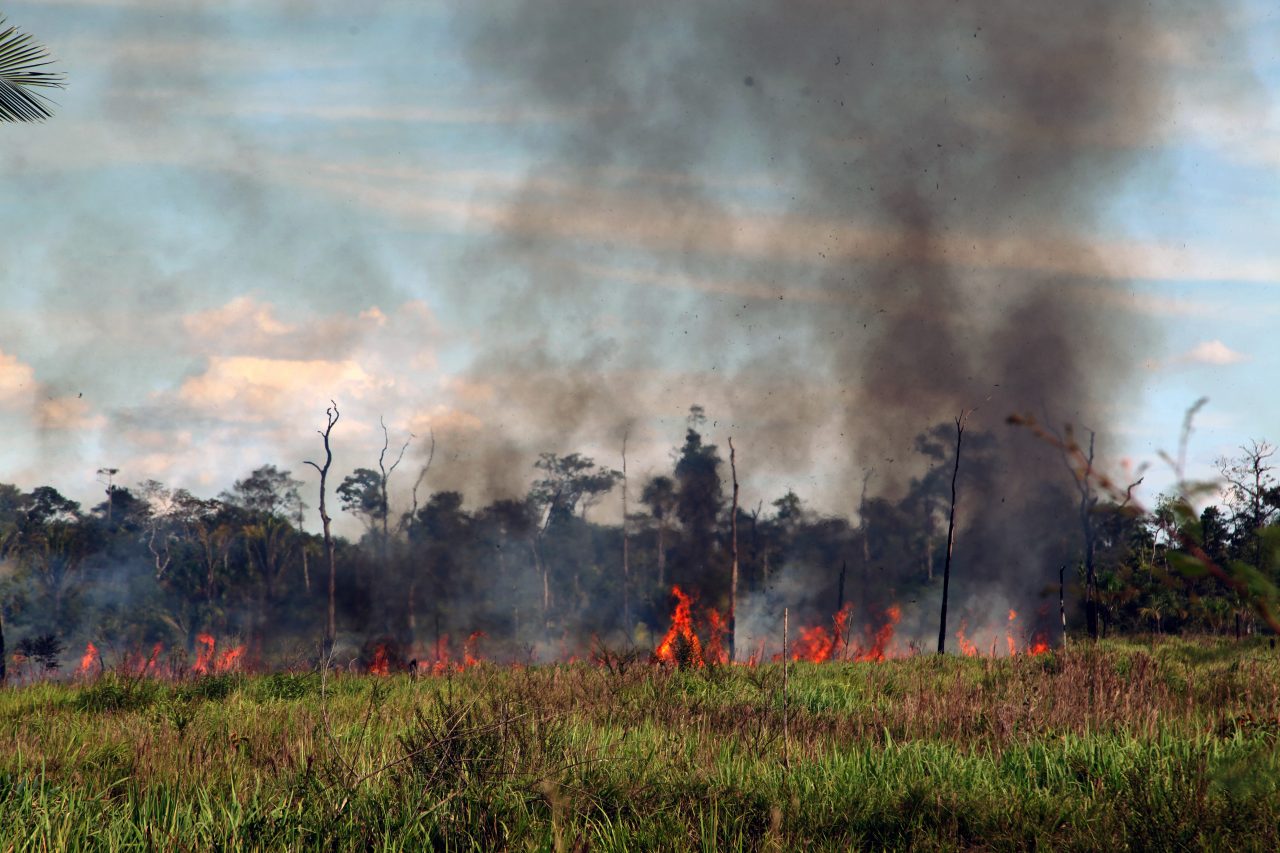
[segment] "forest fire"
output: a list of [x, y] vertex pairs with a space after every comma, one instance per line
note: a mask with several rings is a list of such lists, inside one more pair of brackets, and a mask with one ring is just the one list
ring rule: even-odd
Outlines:
[[386, 676], [390, 674], [390, 656], [386, 645], [381, 643], [375, 646], [373, 656], [368, 665], [367, 669], [369, 674], [379, 676]]
[[[848, 662], [880, 662], [912, 653], [900, 642], [895, 644], [895, 634], [903, 616], [900, 606], [891, 603], [859, 631], [851, 627], [855, 606], [847, 602], [827, 623], [800, 627], [786, 652], [788, 660], [811, 663]], [[716, 608], [707, 608], [697, 617], [697, 597], [676, 585], [670, 590], [674, 601], [670, 625], [650, 656], [652, 663], [696, 668], [730, 664], [730, 623]], [[470, 633], [457, 657], [451, 650], [449, 634], [440, 634], [427, 653], [409, 661], [399, 641], [387, 635], [367, 640], [359, 658], [362, 672], [383, 678], [397, 673], [437, 676], [458, 673], [485, 663], [479, 646], [487, 635], [482, 630]], [[244, 666], [246, 646], [233, 644], [222, 649], [213, 634], [201, 633], [196, 636], [196, 659], [189, 669], [163, 658], [165, 647], [157, 642], [147, 653], [140, 650], [124, 653], [114, 668], [136, 677], [179, 678], [185, 673], [199, 677], [237, 671]], [[1007, 615], [1004, 644], [1009, 656], [1045, 654], [1052, 648], [1046, 635], [1042, 631], [1020, 650], [1014, 628], [1018, 614], [1011, 609]], [[89, 641], [73, 674], [80, 679], [106, 670], [98, 646]], [[964, 619], [955, 633], [961, 655], [974, 658], [983, 654], [968, 634], [968, 623]], [[766, 658], [767, 639], [755, 637], [750, 641], [758, 646], [744, 665], [754, 666], [765, 660], [782, 661], [780, 652]], [[995, 658], [1002, 650], [998, 632], [992, 632], [989, 655]], [[576, 663], [578, 656], [563, 654], [558, 659], [566, 663]]]
[[93, 642], [87, 643], [85, 651], [81, 658], [76, 674], [80, 676], [88, 675], [94, 667], [100, 664], [99, 652]]
[[244, 646], [236, 646], [217, 653], [216, 646], [216, 640], [212, 635], [205, 633], [197, 634], [197, 643], [199, 647], [196, 661], [192, 668], [193, 672], [203, 675], [208, 674], [217, 674], [232, 671], [238, 667], [244, 655]]
[[473, 631], [464, 643], [460, 660], [455, 660], [450, 650], [450, 639], [448, 634], [443, 634], [432, 644], [431, 653], [406, 661], [404, 652], [399, 642], [389, 636], [367, 642], [363, 655], [365, 671], [372, 675], [383, 677], [400, 672], [406, 672], [422, 675], [441, 675], [461, 671], [481, 665], [484, 661], [479, 650], [480, 641], [487, 635], [482, 631]]
[[833, 618], [831, 627], [817, 626], [802, 629], [799, 637], [793, 645], [792, 654], [793, 659], [819, 663], [827, 661], [847, 644], [846, 626], [851, 609], [851, 604], [846, 604]]
[[[815, 663], [844, 661], [861, 662], [879, 662], [906, 654], [900, 646], [896, 652], [893, 647], [896, 630], [902, 618], [902, 608], [893, 603], [882, 611], [880, 619], [865, 626], [858, 637], [851, 636], [850, 623], [854, 608], [852, 603], [847, 603], [831, 617], [830, 623], [801, 627], [787, 652], [788, 660]], [[694, 597], [675, 585], [671, 591], [675, 600], [670, 626], [653, 652], [653, 662], [699, 667], [729, 663], [726, 641], [729, 625], [716, 609], [708, 607], [703, 628], [704, 644], [694, 617]], [[967, 622], [963, 621], [956, 633], [961, 653], [967, 657], [980, 656], [979, 648], [967, 635]], [[1005, 642], [1010, 656], [1019, 654], [1013, 626], [1017, 618], [1017, 611], [1009, 610]], [[1021, 654], [1038, 655], [1049, 651], [1050, 645], [1045, 634], [1037, 634], [1034, 640]], [[745, 663], [752, 666], [764, 659], [765, 640], [758, 639], [759, 647]], [[992, 636], [990, 657], [998, 656], [997, 634]], [[781, 661], [781, 653], [772, 655], [772, 660]]]
[[694, 629], [692, 611], [692, 599], [677, 586], [672, 586], [672, 594], [676, 599], [676, 605], [671, 618], [671, 626], [655, 650], [653, 656], [656, 661], [671, 664], [704, 665], [701, 643]]

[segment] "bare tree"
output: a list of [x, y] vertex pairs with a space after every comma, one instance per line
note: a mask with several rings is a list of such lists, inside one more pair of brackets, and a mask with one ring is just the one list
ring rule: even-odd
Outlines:
[[[1097, 480], [1095, 460], [1096, 432], [1088, 429], [1087, 450], [1076, 441], [1073, 428], [1068, 425], [1064, 430], [1063, 437], [1057, 440], [1064, 464], [1072, 475], [1079, 495], [1078, 518], [1082, 537], [1085, 580], [1085, 598], [1086, 626], [1089, 637], [1095, 640], [1100, 636], [1099, 599], [1096, 558], [1098, 534], [1097, 529], [1097, 508], [1100, 500], [1095, 484]], [[1118, 506], [1126, 507], [1132, 497], [1133, 489], [1142, 482], [1141, 478], [1126, 488], [1124, 502]], [[1064, 635], [1066, 630], [1064, 613]]]
[[621, 475], [623, 555], [623, 623], [629, 643], [633, 639], [630, 602], [629, 534], [628, 517], [628, 491], [627, 460], [626, 453], [629, 431], [624, 431], [621, 454], [622, 468]]
[[730, 662], [735, 659], [736, 628], [736, 608], [738, 597], [739, 573], [738, 518], [739, 485], [736, 473], [736, 451], [731, 437], [729, 437], [730, 459], [732, 486], [731, 519], [731, 584], [728, 620], [728, 654]]
[[411, 493], [412, 498], [410, 512], [401, 519], [401, 528], [406, 529], [416, 517], [419, 506], [419, 500], [418, 496], [419, 490], [427, 475], [432, 465], [436, 448], [436, 441], [433, 428], [429, 433], [429, 447], [428, 458], [419, 472]]
[[[1095, 640], [1099, 638], [1098, 596], [1096, 565], [1096, 543], [1095, 510], [1099, 500], [1093, 485], [1096, 433], [1089, 429], [1088, 449], [1070, 456], [1064, 454], [1063, 459], [1074, 478], [1079, 495], [1078, 514], [1083, 542], [1083, 556], [1085, 576], [1085, 603], [1087, 632], [1090, 638]], [[1067, 427], [1065, 444], [1070, 447], [1077, 446], [1071, 428]]]
[[955, 538], [955, 514], [957, 498], [957, 484], [963, 436], [967, 419], [973, 410], [964, 410], [955, 418], [956, 438], [953, 472], [951, 480], [951, 494], [948, 521], [947, 543], [945, 560], [938, 646], [937, 651], [940, 655], [945, 653], [950, 572]]
[[316, 469], [320, 475], [319, 492], [319, 512], [322, 522], [324, 543], [328, 568], [328, 591], [327, 616], [322, 659], [328, 660], [332, 652], [336, 637], [336, 569], [335, 546], [331, 533], [331, 518], [327, 511], [326, 493], [327, 489], [327, 477], [332, 463], [331, 432], [341, 416], [336, 401], [331, 400], [331, 407], [326, 409], [326, 427], [316, 432], [322, 437], [325, 456], [323, 467], [310, 459], [304, 463]]
[[[402, 517], [400, 526], [402, 531], [407, 531], [417, 518], [419, 503], [418, 491], [426, 478], [432, 465], [436, 448], [436, 442], [433, 429], [429, 433], [429, 450], [427, 460], [420, 470], [411, 492], [412, 498], [411, 507], [409, 513]], [[416, 608], [419, 576], [418, 571], [410, 573], [410, 578], [407, 601], [407, 622], [408, 636], [411, 643], [416, 642], [417, 632]]]
[[380, 417], [380, 422], [384, 435], [384, 445], [379, 455], [380, 491], [382, 532], [381, 553], [384, 573], [387, 569], [388, 555], [390, 538], [388, 524], [389, 511], [388, 490], [388, 480], [400, 463], [408, 447], [414, 436], [410, 434], [400, 449], [396, 458], [388, 468], [386, 462], [389, 445], [389, 433], [384, 420]]

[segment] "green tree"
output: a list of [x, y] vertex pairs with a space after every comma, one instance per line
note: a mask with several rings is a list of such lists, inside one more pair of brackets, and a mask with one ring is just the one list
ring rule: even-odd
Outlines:
[[[27, 122], [40, 121], [51, 116], [49, 109], [50, 100], [34, 89], [45, 88], [61, 88], [65, 85], [61, 73], [42, 70], [52, 62], [46, 48], [34, 41], [33, 37], [11, 26], [0, 32], [0, 120], [8, 122]], [[0, 27], [4, 24], [4, 18], [0, 16]]]

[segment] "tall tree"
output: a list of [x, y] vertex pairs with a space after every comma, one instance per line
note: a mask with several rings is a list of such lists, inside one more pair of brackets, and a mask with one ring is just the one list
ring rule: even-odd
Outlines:
[[951, 496], [949, 508], [947, 540], [943, 584], [938, 645], [938, 654], [945, 654], [949, 588], [951, 564], [955, 538], [955, 515], [957, 499], [957, 483], [960, 465], [961, 450], [966, 420], [971, 411], [965, 410], [955, 420], [956, 436], [954, 456], [954, 463], [951, 480]]
[[336, 565], [335, 546], [331, 531], [331, 518], [327, 511], [327, 478], [332, 462], [331, 433], [339, 419], [340, 413], [336, 402], [331, 400], [331, 407], [326, 409], [326, 428], [317, 431], [322, 438], [325, 457], [323, 466], [312, 461], [304, 462], [317, 470], [320, 478], [319, 487], [319, 512], [321, 519], [328, 571], [327, 615], [324, 634], [323, 655], [326, 660], [332, 652], [336, 636]]
[[542, 513], [537, 532], [531, 544], [536, 565], [542, 577], [544, 618], [549, 619], [552, 602], [549, 566], [542, 552], [542, 546], [549, 531], [572, 520], [576, 511], [580, 508], [584, 519], [588, 507], [612, 489], [622, 477], [620, 472], [597, 465], [592, 458], [576, 453], [563, 456], [545, 451], [533, 466], [544, 475], [532, 485], [528, 501]]
[[45, 618], [49, 620], [48, 630], [64, 636], [72, 630], [74, 618], [73, 605], [78, 596], [83, 570], [87, 561], [99, 547], [101, 533], [96, 522], [81, 513], [79, 503], [64, 497], [53, 487], [40, 486], [23, 498], [23, 512], [16, 535], [15, 545], [22, 577], [30, 586]]
[[678, 487], [676, 511], [684, 531], [679, 569], [684, 573], [683, 582], [704, 577], [716, 567], [715, 553], [717, 524], [723, 503], [723, 487], [719, 472], [721, 462], [716, 445], [705, 444], [700, 430], [706, 423], [705, 414], [701, 406], [692, 406], [687, 421], [686, 439], [678, 457], [674, 473]]
[[630, 598], [631, 586], [629, 552], [630, 548], [628, 509], [628, 487], [626, 450], [629, 433], [624, 431], [621, 454], [622, 466], [621, 478], [623, 554], [623, 628], [630, 643], [633, 637]]
[[728, 625], [728, 654], [730, 662], [735, 659], [736, 623], [739, 577], [738, 520], [739, 485], [736, 472], [736, 451], [734, 447], [732, 437], [728, 437], [728, 444], [730, 451], [730, 462], [732, 482], [731, 529], [731, 580]]
[[[1256, 572], [1265, 573], [1269, 567], [1265, 563], [1265, 531], [1280, 509], [1280, 489], [1273, 474], [1274, 467], [1269, 460], [1276, 454], [1276, 447], [1264, 441], [1254, 441], [1240, 448], [1240, 456], [1218, 459], [1219, 472], [1227, 484], [1228, 505], [1232, 513], [1235, 543], [1235, 556]], [[1245, 602], [1238, 594], [1234, 603], [1235, 632], [1238, 639], [1242, 634], [1242, 617], [1248, 610]]]
[[657, 547], [656, 562], [658, 587], [665, 592], [666, 577], [665, 573], [669, 531], [675, 515], [677, 500], [675, 481], [669, 476], [659, 475], [649, 479], [642, 491], [641, 500], [647, 507], [657, 526]]
[[296, 525], [300, 524], [304, 505], [299, 492], [302, 482], [293, 478], [288, 470], [281, 470], [272, 464], [255, 469], [246, 479], [236, 481], [231, 492], [226, 494], [229, 503], [243, 511], [246, 516], [241, 531], [246, 558], [257, 580], [257, 621], [253, 634], [254, 645], [259, 653], [266, 635], [272, 606], [278, 599], [284, 574], [297, 549], [298, 539]]

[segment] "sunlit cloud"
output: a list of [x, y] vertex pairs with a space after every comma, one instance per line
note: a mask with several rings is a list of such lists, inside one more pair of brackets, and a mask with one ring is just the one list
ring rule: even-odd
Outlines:
[[28, 399], [35, 391], [35, 374], [33, 368], [23, 362], [15, 356], [0, 350], [0, 404], [10, 403], [15, 401]]
[[1248, 355], [1232, 349], [1221, 341], [1216, 339], [1199, 343], [1175, 359], [1176, 363], [1183, 363], [1214, 366], [1225, 366], [1242, 363], [1251, 359]]

